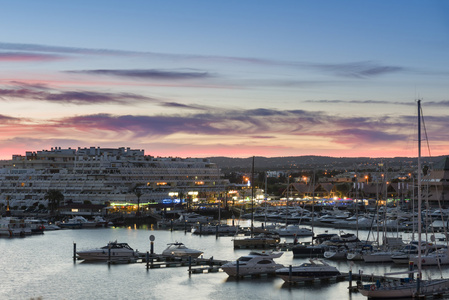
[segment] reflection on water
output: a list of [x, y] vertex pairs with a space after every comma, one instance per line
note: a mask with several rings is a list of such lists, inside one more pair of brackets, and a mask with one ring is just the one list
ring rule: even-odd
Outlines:
[[[28, 299], [40, 297], [44, 300], [51, 299], [210, 299], [218, 300], [227, 299], [345, 299], [357, 300], [365, 298], [358, 293], [349, 294], [348, 289], [348, 282], [319, 282], [291, 285], [276, 277], [245, 278], [238, 280], [229, 277], [223, 272], [188, 275], [187, 267], [153, 269], [147, 270], [143, 263], [110, 265], [103, 263], [83, 263], [79, 261], [73, 261], [73, 246], [80, 250], [105, 246], [110, 241], [126, 242], [133, 248], [143, 252], [150, 251], [150, 235], [155, 236], [154, 251], [160, 254], [170, 242], [183, 242], [187, 247], [202, 250], [205, 258], [212, 257], [223, 260], [234, 260], [243, 255], [247, 254], [250, 250], [233, 250], [232, 237], [199, 236], [183, 231], [156, 230], [144, 225], [139, 227], [49, 231], [42, 235], [10, 239], [0, 239], [1, 266], [0, 279], [1, 284], [0, 299]], [[392, 271], [396, 272], [402, 268], [389, 264], [365, 264], [361, 262], [330, 261], [331, 265], [337, 266], [343, 273], [351, 269], [354, 273], [362, 271], [366, 274], [381, 274]], [[307, 259], [294, 259], [291, 252], [287, 252], [276, 261], [285, 265], [299, 265]], [[433, 267], [424, 269], [424, 277], [431, 275], [436, 279], [438, 268]], [[247, 221], [237, 221], [242, 226], [251, 226]], [[317, 228], [315, 233], [324, 233], [325, 228]], [[361, 235], [367, 236], [367, 232], [360, 231]], [[282, 239], [291, 243], [292, 238]], [[444, 270], [445, 276], [449, 277], [448, 271]]]

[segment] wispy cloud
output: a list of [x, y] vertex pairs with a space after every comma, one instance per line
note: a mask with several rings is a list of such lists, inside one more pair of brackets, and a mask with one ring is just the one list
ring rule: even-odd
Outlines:
[[65, 72], [72, 73], [78, 73], [96, 75], [103, 75], [123, 77], [137, 78], [144, 79], [168, 79], [172, 80], [197, 79], [203, 79], [213, 77], [210, 73], [193, 70], [187, 71], [173, 71], [152, 69], [142, 70], [137, 69], [125, 70], [109, 70], [104, 69], [100, 70], [92, 70], [70, 71]]
[[360, 62], [356, 62], [337, 64], [310, 64], [310, 67], [322, 70], [333, 74], [339, 76], [345, 77], [360, 78], [364, 78], [406, 71], [406, 68], [395, 66], [382, 65], [371, 61], [364, 61]]
[[[390, 101], [368, 100], [329, 100], [324, 99], [320, 100], [307, 100], [303, 102], [310, 103], [316, 103], [339, 104], [370, 104], [395, 105], [412, 106], [416, 106], [416, 101], [408, 101], [404, 102], [400, 101]], [[445, 100], [441, 101], [425, 101], [425, 106], [428, 107], [449, 107], [449, 100]]]
[[[33, 44], [7, 43], [0, 43], [0, 49], [35, 53], [37, 55], [44, 53], [75, 54], [78, 55], [105, 55], [135, 57], [152, 57], [161, 59], [180, 60], [185, 60], [193, 62], [200, 61], [242, 64], [243, 63], [254, 65], [269, 66], [281, 66], [299, 69], [308, 69], [322, 72], [340, 77], [356, 78], [360, 79], [383, 75], [400, 72], [406, 72], [410, 70], [401, 66], [385, 65], [372, 61], [368, 61], [350, 62], [337, 64], [327, 63], [315, 63], [292, 61], [287, 61], [245, 57], [214, 56], [206, 55], [196, 55], [161, 53], [151, 52], [127, 51], [111, 49], [98, 49], [56, 46]], [[76, 71], [119, 76], [135, 77], [156, 76], [172, 76], [177, 74], [164, 74], [159, 72], [153, 73], [144, 71], [140, 72], [133, 72], [137, 70], [107, 70], [99, 69], [95, 70]], [[204, 73], [194, 74], [194, 76], [211, 76], [208, 72]]]
[[34, 53], [9, 52], [0, 52], [0, 61], [3, 62], [16, 62], [43, 61], [48, 61], [59, 60], [63, 59], [63, 57], [59, 55], [53, 55]]
[[398, 121], [399, 117], [393, 118], [386, 117], [382, 120], [369, 118], [352, 119], [349, 121], [344, 118], [332, 116], [319, 112], [293, 111], [282, 111], [262, 109], [260, 110], [236, 111], [229, 111], [218, 113], [211, 112], [198, 114], [183, 115], [172, 115], [146, 116], [101, 114], [71, 117], [56, 122], [57, 126], [72, 127], [82, 131], [95, 129], [116, 132], [132, 132], [137, 136], [164, 136], [179, 133], [209, 135], [238, 136], [246, 136], [262, 138], [270, 138], [278, 134], [288, 134], [298, 136], [320, 136], [339, 139], [343, 142], [351, 140], [366, 143], [374, 143], [382, 141], [400, 140], [404, 138], [401, 134], [394, 133], [394, 128], [399, 128], [408, 122], [408, 120]]
[[160, 99], [131, 93], [124, 93], [96, 92], [84, 90], [74, 91], [62, 91], [51, 87], [44, 83], [38, 83], [32, 84], [14, 81], [8, 82], [14, 88], [4, 89], [0, 89], [0, 101], [8, 101], [12, 99], [20, 99], [26, 101], [43, 101], [51, 103], [60, 104], [86, 105], [103, 104], [128, 105], [130, 104], [149, 103], [163, 107], [196, 110], [207, 110], [208, 107], [201, 105], [188, 104]]
[[[220, 141], [237, 140], [244, 144], [260, 143], [264, 140], [276, 143], [277, 139], [285, 140], [306, 141], [319, 139], [328, 141], [336, 147], [344, 147], [350, 149], [378, 149], [382, 147], [391, 148], [395, 145], [409, 143], [411, 130], [403, 130], [414, 125], [416, 117], [410, 116], [401, 116], [363, 117], [353, 118], [316, 111], [296, 110], [259, 109], [249, 110], [230, 110], [217, 112], [212, 107], [200, 113], [194, 114], [183, 113], [158, 115], [117, 115], [105, 113], [101, 114], [82, 115], [36, 122], [21, 120], [5, 116], [0, 116], [3, 121], [5, 132], [15, 131], [6, 136], [26, 139], [28, 137], [37, 138], [47, 141], [58, 140], [61, 135], [67, 140], [78, 141], [72, 145], [87, 144], [82, 141], [101, 141], [102, 145], [119, 141], [129, 141], [145, 143], [150, 140], [154, 143], [165, 144], [174, 135], [190, 137], [183, 141], [199, 139], [204, 147], [215, 145], [218, 137]], [[443, 145], [449, 138], [449, 133], [443, 129], [449, 127], [449, 118], [445, 116], [429, 118], [427, 126], [430, 135], [438, 138], [438, 145]]]
[[98, 104], [126, 104], [147, 101], [154, 101], [150, 98], [128, 93], [107, 93], [87, 91], [80, 91], [52, 92], [23, 88], [18, 89], [0, 89], [0, 99], [7, 100], [10, 98], [18, 98], [26, 100], [34, 100], [50, 102], [62, 104], [79, 104], [83, 105]]
[[0, 123], [3, 124], [15, 124], [20, 122], [21, 120], [21, 119], [13, 117], [0, 114]]

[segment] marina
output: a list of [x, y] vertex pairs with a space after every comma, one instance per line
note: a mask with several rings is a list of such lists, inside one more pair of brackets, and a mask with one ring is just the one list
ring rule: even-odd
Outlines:
[[[382, 279], [379, 274], [404, 271], [408, 267], [389, 263], [368, 264], [361, 261], [339, 261], [325, 260], [328, 264], [338, 269], [342, 275], [310, 280], [311, 284], [301, 282], [289, 283], [276, 276], [270, 275], [230, 277], [221, 269], [221, 265], [248, 254], [248, 249], [234, 249], [232, 236], [196, 235], [186, 231], [156, 230], [146, 227], [111, 227], [112, 228], [70, 229], [48, 231], [40, 235], [33, 235], [22, 238], [1, 238], [0, 243], [3, 254], [10, 259], [0, 276], [3, 286], [0, 292], [0, 299], [28, 299], [40, 297], [44, 299], [104, 299], [108, 298], [125, 299], [164, 299], [176, 297], [187, 299], [228, 299], [236, 296], [245, 299], [305, 299], [312, 296], [316, 299], [328, 299], [338, 296], [338, 299], [367, 299], [356, 291], [357, 280], [374, 281]], [[125, 263], [85, 262], [81, 260], [73, 260], [73, 243], [79, 251], [103, 246], [110, 241], [124, 241], [138, 253], [150, 252], [152, 246], [154, 252], [151, 260], [147, 264], [144, 256], [140, 256], [138, 263]], [[188, 258], [163, 260], [158, 261], [158, 253], [162, 253], [168, 244], [182, 241], [190, 248], [202, 251], [203, 255], [189, 262]], [[284, 254], [275, 260], [286, 267], [298, 265], [308, 262], [309, 258], [295, 258], [287, 248]], [[423, 267], [423, 275], [438, 278], [438, 270], [435, 266]], [[324, 234], [333, 230], [325, 227], [316, 229], [316, 234]], [[280, 245], [293, 243], [292, 237], [281, 238]], [[358, 231], [361, 238], [366, 237], [370, 231]], [[248, 226], [249, 220], [238, 220], [241, 226]], [[443, 276], [449, 277], [449, 270], [443, 266]], [[299, 242], [308, 242], [311, 237], [300, 237]], [[410, 233], [402, 233], [404, 241], [410, 238]], [[150, 241], [150, 236], [154, 236], [154, 242]], [[349, 282], [350, 273], [353, 279]], [[348, 234], [356, 232], [348, 230]]]

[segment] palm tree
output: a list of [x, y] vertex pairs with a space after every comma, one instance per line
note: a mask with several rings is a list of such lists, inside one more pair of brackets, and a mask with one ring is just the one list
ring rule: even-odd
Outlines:
[[58, 190], [48, 190], [45, 195], [44, 198], [44, 199], [48, 200], [51, 213], [53, 214], [55, 210], [57, 210], [59, 206], [59, 203], [64, 200], [64, 195]]
[[137, 211], [136, 216], [140, 216], [140, 197], [142, 196], [142, 192], [140, 191], [141, 190], [136, 188], [134, 191], [134, 193], [137, 197]]

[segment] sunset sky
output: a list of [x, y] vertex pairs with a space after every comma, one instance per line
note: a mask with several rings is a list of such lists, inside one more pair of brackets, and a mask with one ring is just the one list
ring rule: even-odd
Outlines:
[[224, 156], [230, 157], [323, 155], [341, 157], [367, 156], [376, 157], [417, 156], [416, 100], [421, 98], [430, 153], [423, 151], [423, 155], [449, 155], [449, 1], [390, 1], [287, 1], [243, 0], [209, 1], [144, 1], [83, 1], [2, 1], [0, 16], [0, 96], [1, 106], [0, 159], [10, 159], [11, 155], [57, 147], [128, 147], [145, 150], [146, 154], [157, 156], [199, 157]]

